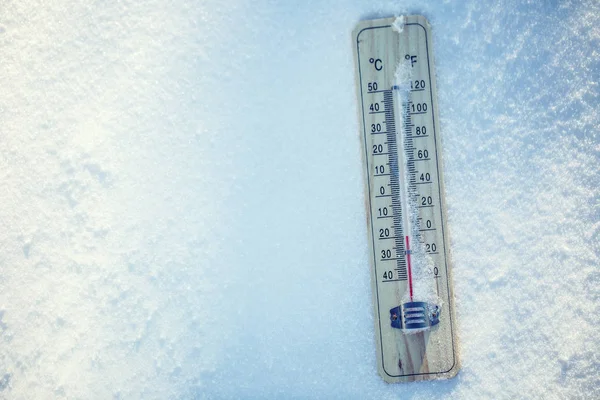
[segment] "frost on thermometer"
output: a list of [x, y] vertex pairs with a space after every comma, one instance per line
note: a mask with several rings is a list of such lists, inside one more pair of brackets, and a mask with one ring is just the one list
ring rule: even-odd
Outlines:
[[443, 187], [441, 148], [430, 27], [426, 19], [420, 15], [360, 22], [354, 32], [358, 94], [364, 151], [369, 239], [371, 251], [373, 297], [379, 373], [387, 382], [402, 382], [453, 377], [459, 369], [455, 331], [452, 288]]

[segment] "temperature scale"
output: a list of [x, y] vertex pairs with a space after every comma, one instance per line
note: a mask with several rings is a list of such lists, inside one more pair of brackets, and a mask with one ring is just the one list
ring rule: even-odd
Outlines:
[[430, 25], [423, 16], [407, 16], [360, 22], [354, 32], [354, 40], [360, 119], [364, 149], [369, 240], [371, 250], [372, 278], [379, 373], [388, 382], [403, 382], [454, 377], [459, 370], [455, 332], [455, 323], [443, 186], [441, 147]]

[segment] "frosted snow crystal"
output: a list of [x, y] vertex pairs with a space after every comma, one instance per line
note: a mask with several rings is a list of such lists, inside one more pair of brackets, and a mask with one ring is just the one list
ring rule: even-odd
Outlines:
[[[126, 2], [28, 2], [7, 0], [0, 16], [0, 183], [0, 399], [222, 399], [227, 398], [600, 399], [600, 193], [600, 98], [599, 85], [600, 4], [596, 1], [522, 2], [511, 0], [448, 2], [395, 1], [291, 2], [156, 1]], [[454, 380], [400, 385], [385, 385], [377, 373], [359, 131], [351, 32], [359, 18], [409, 13], [424, 13], [432, 23], [449, 222], [462, 370]]]
[[398, 17], [397, 17], [392, 25], [393, 30], [399, 33], [403, 32], [405, 22], [405, 18], [404, 16], [400, 16]]

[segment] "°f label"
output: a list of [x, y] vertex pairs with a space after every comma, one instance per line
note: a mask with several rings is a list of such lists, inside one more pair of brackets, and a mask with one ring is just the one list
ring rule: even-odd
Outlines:
[[402, 382], [453, 377], [459, 369], [455, 333], [454, 310], [443, 186], [440, 133], [430, 28], [428, 21], [421, 15], [360, 22], [353, 33], [357, 71], [358, 99], [364, 149], [364, 164], [366, 179], [367, 207], [378, 363], [379, 372], [387, 382]]

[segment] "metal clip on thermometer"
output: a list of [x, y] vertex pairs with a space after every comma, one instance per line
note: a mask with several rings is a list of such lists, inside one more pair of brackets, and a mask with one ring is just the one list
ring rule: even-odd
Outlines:
[[360, 122], [364, 147], [364, 165], [368, 203], [368, 227], [370, 238], [373, 297], [379, 373], [388, 382], [402, 382], [453, 377], [458, 371], [458, 363], [444, 196], [438, 110], [430, 27], [426, 19], [420, 15], [359, 22], [353, 36], [357, 74], [358, 98], [360, 105]]

